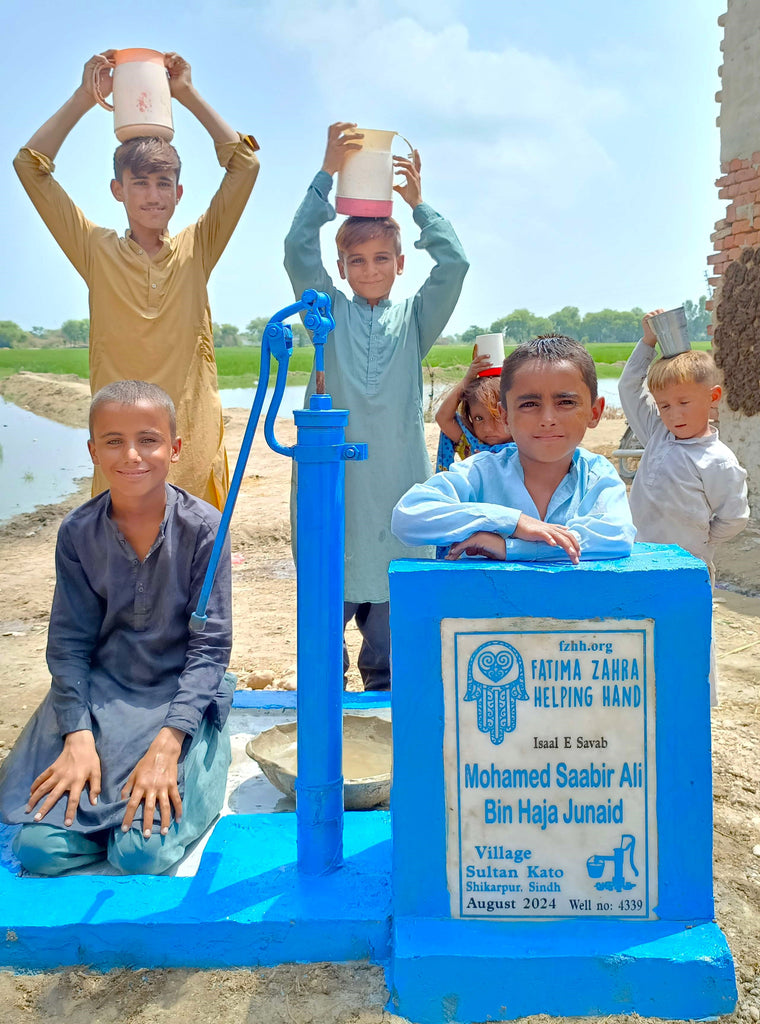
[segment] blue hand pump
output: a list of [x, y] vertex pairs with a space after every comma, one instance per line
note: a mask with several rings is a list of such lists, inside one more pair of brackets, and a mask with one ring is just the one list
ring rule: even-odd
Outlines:
[[[324, 344], [334, 325], [329, 297], [310, 288], [302, 294], [301, 300], [277, 312], [268, 323], [263, 334], [259, 382], [196, 610], [191, 616], [190, 629], [203, 631], [208, 599], [266, 394], [270, 370], [270, 352], [279, 361], [274, 391], [265, 420], [265, 437], [271, 449], [298, 462], [296, 549], [297, 589], [297, 735], [298, 767], [296, 783], [297, 857], [299, 872], [317, 876], [337, 869], [342, 863], [343, 806], [342, 737], [343, 666], [342, 661], [345, 502], [344, 497], [345, 462], [367, 459], [366, 443], [344, 443], [348, 411], [332, 409], [331, 395], [325, 393]], [[315, 349], [316, 391], [310, 398], [309, 408], [294, 412], [298, 440], [294, 447], [281, 446], [274, 436], [275, 421], [286, 382], [288, 362], [292, 351], [292, 330], [282, 321], [304, 310], [303, 323], [312, 332]]]

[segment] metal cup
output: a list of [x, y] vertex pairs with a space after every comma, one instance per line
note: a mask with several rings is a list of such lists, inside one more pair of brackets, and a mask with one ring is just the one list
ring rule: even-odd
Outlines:
[[669, 358], [683, 352], [689, 351], [691, 347], [688, 335], [685, 310], [683, 306], [657, 314], [649, 318], [648, 322], [655, 334], [663, 357]]

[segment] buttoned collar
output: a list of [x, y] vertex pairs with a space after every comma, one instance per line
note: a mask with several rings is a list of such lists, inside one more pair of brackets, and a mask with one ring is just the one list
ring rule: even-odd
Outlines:
[[[520, 458], [520, 454], [514, 442], [508, 442], [496, 449], [491, 449], [492, 453], [500, 455], [504, 464], [511, 463], [520, 477], [524, 482], [524, 470]], [[581, 456], [581, 449], [579, 445], [573, 453], [567, 473], [563, 478], [563, 482], [568, 477], [575, 481], [579, 475], [578, 466]]]
[[[361, 307], [364, 307], [369, 309], [373, 308], [370, 304], [367, 299], [354, 293], [352, 301]], [[375, 304], [375, 307], [380, 308], [385, 308], [392, 305], [390, 298], [381, 300]]]
[[708, 445], [719, 438], [717, 427], [711, 425], [709, 434], [699, 437], [685, 438], [681, 439], [676, 437], [672, 432], [668, 431], [668, 439], [673, 442], [680, 445], [692, 444], [699, 445]]
[[[173, 239], [166, 228], [161, 237], [162, 247], [153, 259], [155, 261], [159, 261], [168, 256], [172, 249], [173, 243]], [[133, 239], [131, 229], [127, 228], [125, 232], [124, 237], [130, 249], [138, 255], [145, 255], [145, 250]]]
[[[165, 482], [166, 503], [164, 515], [156, 537], [144, 561], [164, 542], [166, 527], [170, 512], [173, 507], [177, 502], [177, 492], [175, 488]], [[106, 519], [121, 547], [130, 558], [134, 555], [131, 546], [119, 529], [112, 517], [112, 502], [110, 490], [106, 492], [105, 513]]]

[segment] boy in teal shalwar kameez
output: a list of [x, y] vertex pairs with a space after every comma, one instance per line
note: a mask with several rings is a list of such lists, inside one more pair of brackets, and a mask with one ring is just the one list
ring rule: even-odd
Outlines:
[[[394, 189], [409, 205], [421, 233], [415, 247], [428, 250], [436, 264], [416, 295], [392, 305], [388, 294], [404, 265], [398, 224], [390, 218], [348, 218], [337, 234], [339, 274], [354, 290], [352, 301], [337, 289], [322, 263], [319, 229], [336, 215], [328, 199], [333, 177], [361, 137], [351, 122], [331, 125], [324, 162], [299, 208], [285, 242], [285, 266], [297, 298], [305, 288], [315, 288], [330, 295], [336, 326], [325, 347], [325, 376], [334, 407], [350, 410], [345, 440], [369, 442], [369, 461], [359, 465], [346, 465], [346, 533], [344, 623], [354, 617], [364, 639], [358, 662], [366, 690], [390, 688], [390, 657], [388, 565], [396, 557], [432, 556], [432, 549], [409, 549], [392, 536], [389, 525], [394, 505], [412, 484], [426, 479], [432, 473], [424, 437], [422, 361], [445, 327], [458, 299], [469, 262], [450, 223], [421, 199], [419, 153], [410, 160], [394, 158], [396, 169], [406, 180]], [[316, 389], [312, 372], [305, 402]], [[344, 648], [344, 671], [349, 665]]]

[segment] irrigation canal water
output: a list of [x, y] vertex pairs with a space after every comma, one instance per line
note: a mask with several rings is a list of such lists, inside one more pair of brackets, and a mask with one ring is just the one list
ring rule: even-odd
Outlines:
[[[86, 445], [87, 433], [85, 429], [68, 427], [20, 408], [0, 397], [0, 524], [19, 514], [30, 512], [41, 505], [54, 503], [62, 500], [75, 489], [75, 481], [91, 474], [91, 464]], [[251, 409], [255, 388], [223, 389], [221, 394], [223, 409], [238, 408]], [[294, 410], [303, 407], [305, 386], [286, 386], [279, 415], [290, 419]], [[599, 388], [608, 405], [619, 407], [616, 378], [599, 380]], [[272, 391], [270, 387], [265, 405], [266, 410]]]

